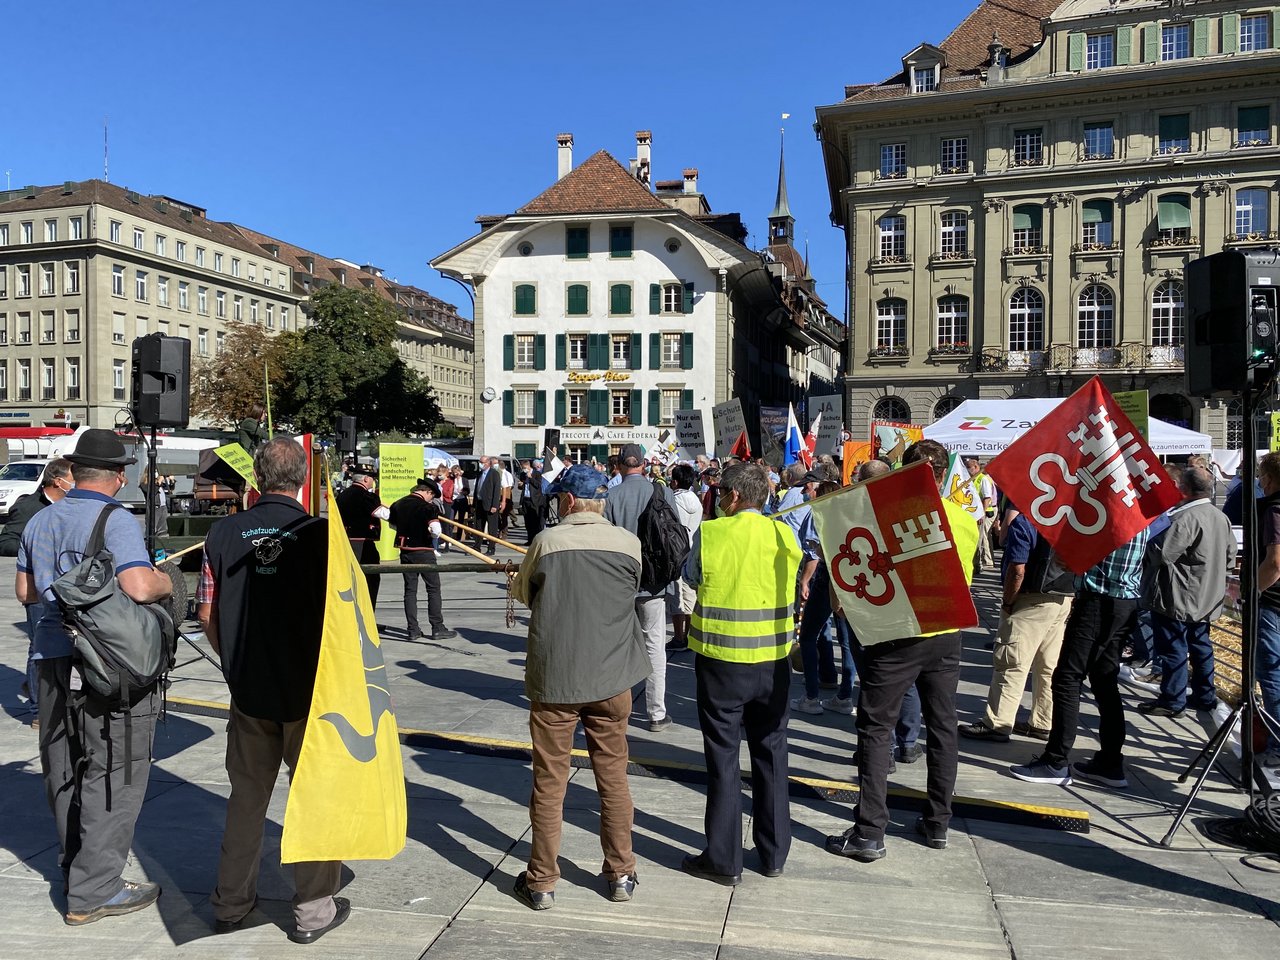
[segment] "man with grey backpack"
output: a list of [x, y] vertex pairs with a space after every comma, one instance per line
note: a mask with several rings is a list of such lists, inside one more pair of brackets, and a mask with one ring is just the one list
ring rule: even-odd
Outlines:
[[170, 578], [151, 564], [139, 522], [114, 499], [127, 483], [125, 467], [136, 462], [112, 431], [91, 428], [81, 435], [74, 452], [66, 454], [76, 486], [67, 497], [36, 514], [23, 532], [17, 559], [16, 593], [20, 603], [41, 605], [33, 644], [38, 667], [41, 766], [61, 845], [60, 863], [67, 888], [66, 924], [79, 925], [139, 910], [155, 902], [161, 892], [157, 883], [127, 881], [121, 876], [148, 784], [157, 700], [156, 684], [127, 689], [126, 703], [93, 689], [53, 586], [83, 562], [102, 511], [110, 511], [102, 525], [102, 556], [111, 556], [110, 574], [123, 595], [140, 605], [165, 599], [173, 589]]

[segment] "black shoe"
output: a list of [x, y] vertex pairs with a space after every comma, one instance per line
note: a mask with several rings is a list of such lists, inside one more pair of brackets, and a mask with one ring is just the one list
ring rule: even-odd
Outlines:
[[329, 924], [318, 929], [305, 931], [296, 929], [288, 934], [288, 938], [293, 942], [301, 944], [310, 944], [316, 942], [321, 936], [339, 926], [347, 920], [350, 914], [351, 906], [349, 899], [341, 897], [333, 897], [336, 908], [335, 916]]
[[1047, 742], [1051, 733], [1050, 729], [1037, 727], [1032, 725], [1028, 722], [1019, 721], [1014, 723], [1013, 733], [1020, 736], [1023, 736], [1043, 742]]
[[857, 836], [856, 827], [852, 827], [841, 834], [828, 836], [825, 841], [825, 849], [830, 853], [864, 862], [873, 862], [886, 856], [886, 850], [882, 840], [868, 840]]
[[454, 630], [444, 627], [434, 628], [430, 638], [434, 641], [452, 639], [458, 637], [458, 633]]
[[491, 557], [496, 555], [496, 549], [489, 549], [485, 551], [486, 555]]
[[1008, 732], [999, 731], [989, 726], [983, 719], [970, 724], [963, 724], [959, 726], [958, 731], [961, 736], [971, 739], [986, 740], [996, 742], [1010, 742], [1010, 736]]
[[1096, 757], [1074, 763], [1070, 767], [1073, 780], [1080, 780], [1097, 785], [1117, 789], [1125, 789], [1129, 788], [1129, 782], [1125, 776], [1122, 764], [1115, 767], [1104, 767]]
[[522, 871], [517, 877], [514, 887], [514, 892], [518, 899], [534, 910], [544, 910], [552, 908], [555, 900], [554, 891], [536, 892], [529, 889], [527, 879], [527, 871]]
[[714, 871], [708, 861], [705, 852], [697, 855], [686, 855], [682, 861], [681, 868], [684, 872], [696, 877], [726, 886], [736, 886], [741, 883], [741, 874], [729, 875]]
[[125, 915], [142, 909], [156, 902], [161, 893], [160, 885], [152, 882], [137, 882], [125, 881], [121, 890], [107, 902], [89, 911], [79, 912], [68, 911], [64, 916], [64, 922], [68, 925], [84, 925], [107, 917]]
[[904, 749], [900, 747], [896, 748], [894, 756], [896, 761], [909, 764], [917, 762], [924, 755], [925, 751], [923, 747], [918, 743], [914, 743], [911, 747]]
[[687, 641], [680, 641], [672, 640], [667, 643], [665, 647], [667, 653], [674, 653], [686, 651], [689, 649]]
[[1145, 702], [1138, 705], [1136, 709], [1139, 713], [1147, 716], [1177, 719], [1182, 718], [1186, 713], [1185, 709], [1175, 710], [1158, 702]]
[[783, 867], [775, 867], [773, 868], [762, 868], [761, 872], [764, 877], [769, 878], [777, 878], [783, 875]]
[[249, 916], [257, 907], [257, 900], [251, 909], [240, 917], [234, 920], [215, 919], [214, 928], [215, 933], [221, 935], [233, 933], [242, 929], [246, 920]]
[[918, 816], [915, 822], [915, 832], [924, 838], [927, 845], [931, 848], [941, 850], [946, 848], [948, 844], [947, 832], [945, 828], [939, 828], [927, 822], [923, 816]]

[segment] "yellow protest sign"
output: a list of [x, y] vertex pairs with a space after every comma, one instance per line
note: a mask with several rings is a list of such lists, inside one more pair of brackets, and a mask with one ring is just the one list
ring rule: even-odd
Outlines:
[[[404, 847], [407, 831], [407, 801], [397, 723], [393, 712], [386, 670], [367, 585], [341, 523], [335, 519], [328, 523], [328, 566], [323, 630], [314, 690], [301, 750], [289, 791], [281, 844], [281, 862], [390, 859]], [[329, 502], [334, 500], [327, 479]]]
[[[378, 492], [383, 505], [388, 506], [410, 493], [417, 480], [423, 476], [424, 462], [422, 446], [412, 444], [397, 444], [389, 443], [379, 445], [379, 463]], [[394, 546], [394, 533], [389, 524], [384, 523], [382, 536], [379, 542], [379, 556], [385, 562], [393, 562], [399, 558]]]
[[244, 479], [252, 489], [257, 490], [258, 488], [253, 470], [253, 457], [237, 442], [232, 442], [221, 446], [215, 449], [214, 453]]
[[1144, 390], [1120, 392], [1112, 394], [1121, 410], [1126, 414], [1144, 439], [1149, 439], [1149, 400], [1148, 391]]
[[1280, 451], [1280, 413], [1271, 413], [1271, 427], [1270, 452]]

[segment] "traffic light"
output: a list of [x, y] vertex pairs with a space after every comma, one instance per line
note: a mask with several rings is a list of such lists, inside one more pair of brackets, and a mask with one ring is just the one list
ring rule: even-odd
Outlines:
[[1185, 357], [1188, 394], [1202, 397], [1231, 397], [1265, 382], [1274, 374], [1277, 360], [1277, 309], [1280, 304], [1280, 249], [1250, 250], [1228, 250], [1189, 262], [1186, 269], [1186, 299], [1188, 324]]

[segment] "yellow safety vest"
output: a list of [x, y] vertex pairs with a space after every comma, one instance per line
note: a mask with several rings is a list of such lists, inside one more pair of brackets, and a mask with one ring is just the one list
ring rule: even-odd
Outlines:
[[983, 481], [987, 479], [985, 472], [981, 472], [973, 478], [975, 493], [979, 503], [983, 508], [985, 515], [989, 517], [994, 517], [997, 511], [996, 506], [986, 507], [982, 502], [982, 487]]
[[729, 662], [756, 663], [775, 661], [786, 656], [794, 629], [793, 604], [796, 578], [802, 554], [791, 527], [751, 511], [704, 522], [699, 529], [702, 576], [690, 625], [688, 646], [700, 655]]

